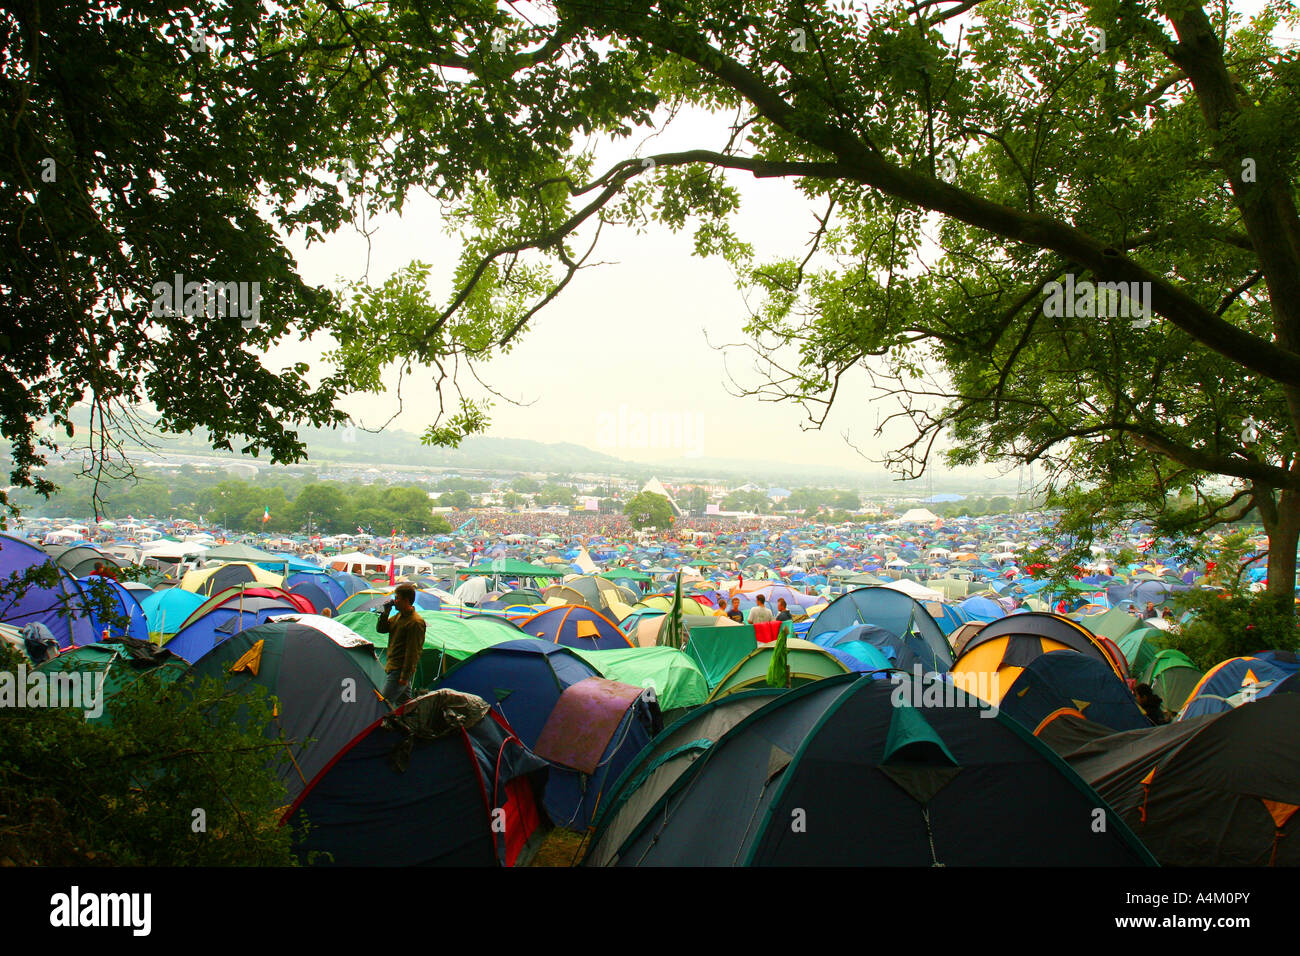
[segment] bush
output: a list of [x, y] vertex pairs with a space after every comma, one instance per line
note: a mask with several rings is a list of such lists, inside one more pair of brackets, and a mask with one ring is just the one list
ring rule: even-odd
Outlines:
[[[273, 766], [282, 744], [263, 735], [272, 711], [264, 692], [232, 694], [220, 681], [209, 680], [186, 691], [175, 685], [164, 688], [154, 674], [146, 674], [113, 697], [113, 725], [87, 722], [79, 709], [0, 707], [0, 865], [214, 866], [219, 865], [293, 865], [292, 831], [278, 822], [287, 797]], [[16, 674], [20, 665], [32, 666], [9, 648], [0, 648], [0, 670]]]
[[1300, 650], [1300, 630], [1297, 626], [1294, 600], [1284, 595], [1215, 592], [1194, 590], [1185, 593], [1174, 603], [1179, 612], [1191, 611], [1195, 617], [1182, 625], [1179, 632], [1166, 635], [1165, 645], [1183, 651], [1200, 669], [1205, 670], [1227, 659], [1269, 649]]

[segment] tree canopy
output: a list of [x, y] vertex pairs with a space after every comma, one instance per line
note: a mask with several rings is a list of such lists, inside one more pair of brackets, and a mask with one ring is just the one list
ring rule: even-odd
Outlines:
[[672, 525], [674, 518], [672, 508], [668, 498], [653, 492], [641, 491], [625, 503], [623, 511], [629, 518], [633, 528], [638, 530], [647, 529], [666, 529]]
[[[1297, 19], [1293, 3], [1269, 3], [1249, 22], [1229, 8], [1184, 1], [935, 0], [810, 5], [801, 0], [611, 3], [600, 0], [556, 0], [529, 16], [485, 0], [457, 0], [434, 17], [416, 0], [349, 6], [326, 2], [274, 13], [247, 6], [132, 12], [85, 0], [39, 18], [24, 7], [0, 20], [15, 57], [4, 71], [9, 110], [1, 207], [9, 244], [1, 305], [18, 318], [5, 346], [2, 432], [14, 441], [20, 485], [38, 456], [31, 423], [89, 392], [104, 412], [113, 401], [148, 395], [170, 429], [205, 425], [220, 443], [239, 433], [279, 458], [298, 455], [291, 424], [338, 417], [331, 402], [347, 389], [372, 389], [420, 366], [433, 368], [441, 403], [427, 439], [447, 442], [486, 426], [488, 407], [458, 396], [458, 380], [515, 342], [593, 257], [602, 230], [659, 224], [693, 231], [697, 254], [723, 257], [756, 304], [747, 329], [759, 377], [740, 391], [802, 404], [820, 426], [848, 374], [871, 375], [916, 433], [888, 458], [905, 477], [921, 473], [941, 437], [954, 441], [949, 461], [1043, 462], [1051, 489], [1075, 489], [1076, 516], [1098, 500], [1164, 507], [1168, 492], [1192, 492], [1196, 507], [1169, 525], [1192, 528], [1257, 507], [1272, 541], [1269, 587], [1290, 592], [1300, 526], [1300, 221], [1295, 210], [1298, 60], [1270, 36]], [[417, 260], [380, 284], [356, 283], [330, 293], [301, 282], [271, 224], [317, 238], [365, 211], [399, 210], [417, 188], [440, 199], [464, 246], [445, 298], [429, 292], [431, 266]], [[766, 262], [733, 230], [738, 175], [787, 179], [811, 204], [812, 242]], [[141, 312], [155, 282], [176, 272], [199, 280], [262, 281], [266, 315], [256, 327]], [[271, 373], [256, 358], [274, 339], [322, 330], [338, 343], [324, 387], [307, 389], [303, 368]], [[687, 113], [713, 118], [691, 148], [655, 152], [653, 135]], [[597, 144], [613, 142], [620, 158], [598, 165]], [[1064, 303], [1055, 282], [1089, 294]], [[48, 328], [72, 331], [47, 351]], [[49, 157], [57, 178], [39, 177]]]

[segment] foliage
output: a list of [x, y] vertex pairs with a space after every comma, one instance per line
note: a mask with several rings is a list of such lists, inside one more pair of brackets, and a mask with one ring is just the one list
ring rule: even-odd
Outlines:
[[738, 490], [730, 493], [724, 497], [721, 503], [721, 510], [751, 512], [758, 514], [770, 514], [773, 509], [773, 503], [763, 491], [752, 491]]
[[[880, 423], [914, 430], [885, 460], [905, 478], [922, 472], [945, 436], [949, 463], [1039, 463], [1081, 519], [1090, 503], [1166, 510], [1185, 533], [1257, 508], [1271, 540], [1269, 587], [1290, 594], [1300, 522], [1300, 241], [1293, 184], [1300, 169], [1300, 67], [1272, 36], [1298, 21], [1292, 0], [1268, 3], [1249, 19], [1226, 4], [1060, 0], [885, 0], [879, 3], [553, 0], [537, 18], [488, 0], [457, 2], [453, 16], [431, 16], [419, 0], [275, 8], [207, 3], [179, 13], [80, 1], [41, 18], [21, 7], [0, 22], [12, 59], [0, 216], [7, 242], [4, 310], [20, 317], [5, 342], [0, 430], [15, 437], [15, 483], [29, 483], [38, 454], [31, 423], [91, 391], [103, 416], [105, 402], [147, 393], [171, 430], [206, 425], [219, 443], [241, 433], [282, 460], [299, 452], [289, 424], [333, 415], [331, 400], [345, 390], [391, 386], [418, 367], [433, 370], [438, 414], [425, 439], [440, 444], [486, 429], [490, 403], [460, 396], [456, 380], [510, 349], [591, 260], [603, 231], [662, 225], [692, 232], [696, 254], [724, 259], [755, 306], [745, 336], [762, 378], [741, 392], [799, 404], [820, 428], [851, 372], [867, 376], [899, 410]], [[400, 210], [413, 189], [442, 201], [463, 249], [444, 296], [431, 293], [432, 266], [416, 260], [381, 283], [355, 282], [336, 294], [302, 284], [270, 223], [318, 238], [358, 215]], [[237, 324], [142, 318], [111, 305], [115, 291], [142, 299], [159, 274], [262, 279], [269, 317], [245, 337]], [[810, 204], [813, 239], [761, 261], [732, 227], [741, 204], [735, 176], [788, 180]], [[288, 333], [331, 333], [336, 374], [310, 393], [297, 368], [275, 376], [254, 360]], [[1085, 296], [1064, 315], [1048, 308], [1054, 281], [1101, 284], [1102, 309]], [[72, 173], [47, 184], [33, 176], [45, 157]], [[686, 148], [652, 152], [681, 118]], [[182, 35], [197, 25], [212, 39], [191, 54]], [[98, 356], [127, 355], [131, 366], [110, 371]]]
[[442, 507], [449, 507], [463, 510], [469, 508], [473, 505], [473, 500], [469, 492], [462, 490], [455, 490], [443, 494], [439, 499], [439, 505]]
[[1268, 593], [1254, 594], [1193, 590], [1184, 593], [1175, 602], [1178, 613], [1191, 612], [1197, 616], [1181, 625], [1179, 632], [1165, 635], [1164, 643], [1183, 652], [1204, 671], [1227, 659], [1271, 649], [1300, 650], [1300, 628], [1297, 624], [1293, 599]]
[[628, 516], [634, 529], [639, 530], [652, 528], [665, 529], [673, 524], [673, 513], [669, 501], [665, 496], [652, 492], [642, 491], [627, 501], [623, 509], [624, 514]]
[[[0, 708], [0, 860], [21, 865], [189, 866], [292, 865], [291, 831], [277, 824], [287, 796], [271, 767], [283, 745], [262, 735], [272, 712], [264, 693], [231, 693], [218, 681], [207, 681], [190, 696], [162, 686], [156, 676], [148, 673], [115, 695], [113, 725], [85, 721], [80, 710], [56, 708]], [[0, 646], [0, 670], [15, 674], [25, 659]]]
[[541, 507], [546, 507], [558, 505], [569, 507], [573, 506], [577, 500], [574, 490], [567, 486], [556, 483], [548, 482], [539, 489], [534, 498], [536, 504]]
[[[350, 383], [331, 373], [309, 382], [305, 362], [274, 371], [261, 358], [277, 342], [336, 326], [344, 309], [336, 294], [302, 280], [280, 230], [317, 236], [351, 219], [348, 203], [321, 170], [337, 163], [344, 146], [339, 126], [320, 116], [317, 93], [286, 41], [308, 21], [303, 12], [277, 11], [259, 4], [200, 4], [181, 9], [77, 0], [68, 4], [11, 6], [0, 19], [5, 108], [0, 140], [0, 310], [6, 317], [0, 347], [0, 432], [13, 442], [13, 483], [47, 493], [52, 487], [35, 472], [55, 443], [37, 427], [48, 416], [64, 440], [74, 438], [71, 409], [85, 395], [93, 408], [90, 431], [74, 437], [111, 471], [116, 447], [138, 427], [132, 406], [144, 399], [156, 405], [165, 431], [209, 430], [215, 447], [269, 453], [275, 461], [296, 461], [305, 451], [292, 426], [338, 424], [345, 418], [332, 404]], [[192, 297], [185, 287], [179, 314], [157, 284], [177, 281], [184, 283], [248, 283], [238, 315]], [[258, 311], [251, 310], [254, 282], [261, 296]]]

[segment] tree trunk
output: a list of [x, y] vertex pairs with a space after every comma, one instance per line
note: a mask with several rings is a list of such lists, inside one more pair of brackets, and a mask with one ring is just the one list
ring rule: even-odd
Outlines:
[[1271, 494], [1261, 495], [1260, 512], [1269, 540], [1268, 569], [1268, 593], [1293, 597], [1296, 581], [1297, 557], [1297, 546], [1300, 541], [1300, 492], [1283, 489], [1275, 500]]

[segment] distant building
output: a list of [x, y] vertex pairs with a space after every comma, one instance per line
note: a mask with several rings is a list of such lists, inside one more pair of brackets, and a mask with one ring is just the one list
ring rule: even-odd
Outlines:
[[641, 488], [641, 492], [648, 492], [661, 495], [667, 499], [675, 517], [681, 517], [684, 513], [668, 490], [657, 478], [653, 477]]

